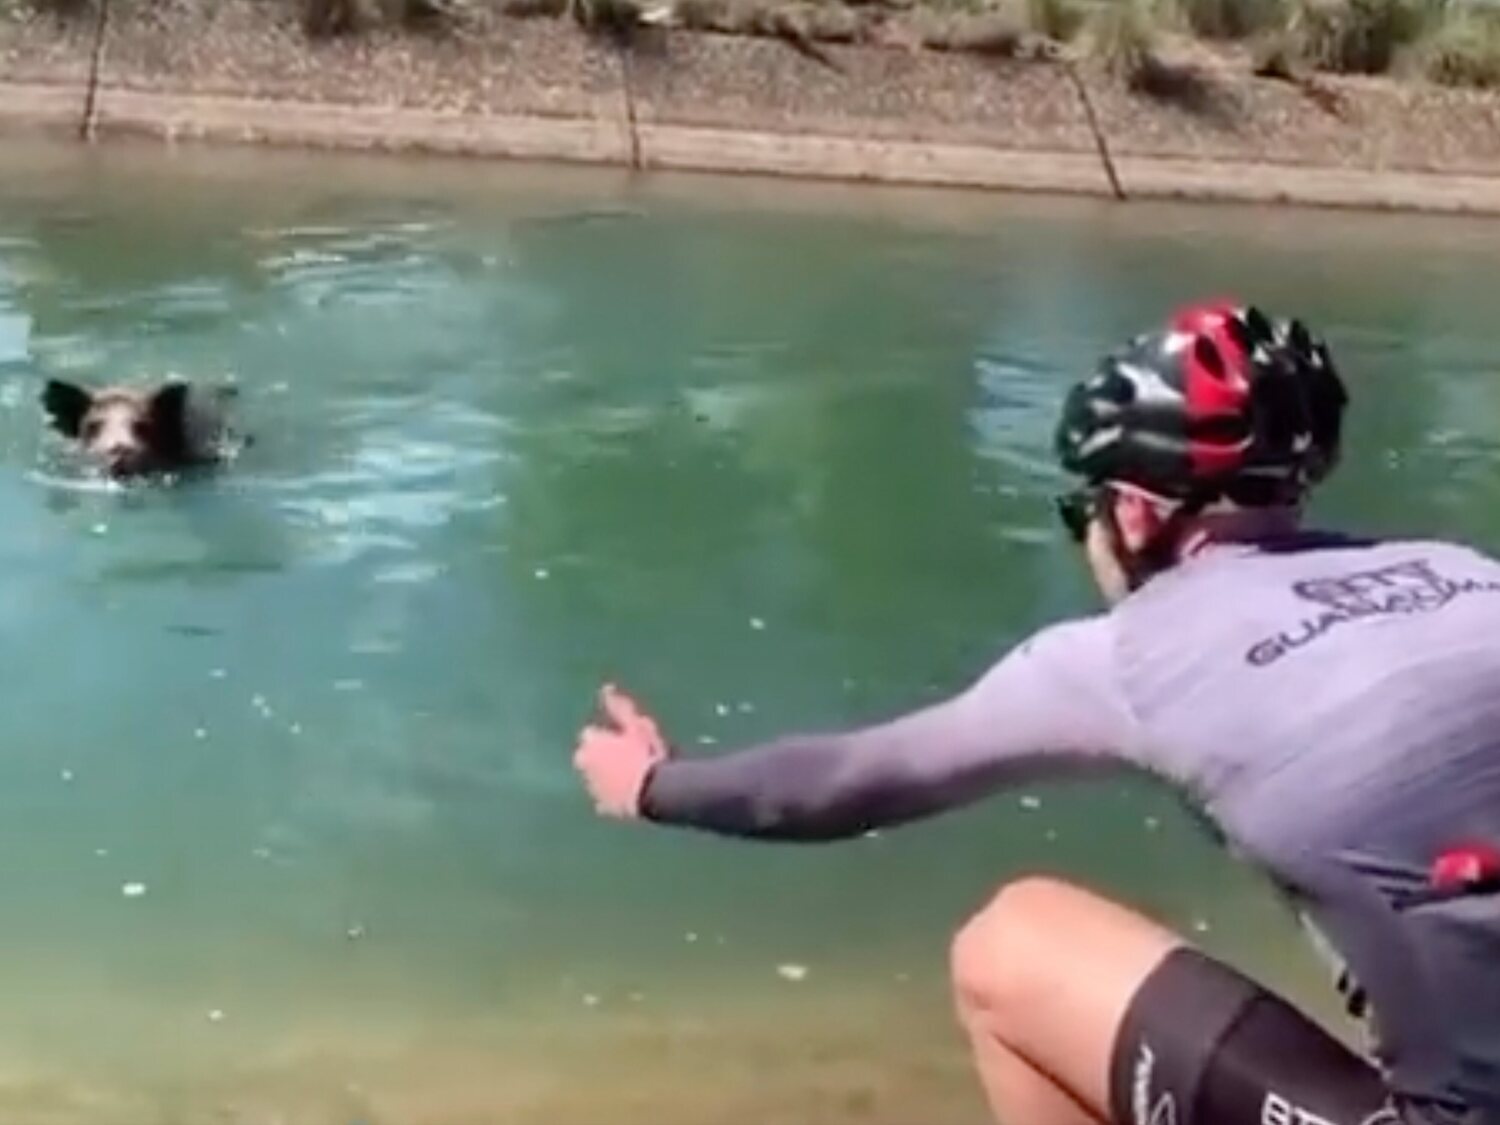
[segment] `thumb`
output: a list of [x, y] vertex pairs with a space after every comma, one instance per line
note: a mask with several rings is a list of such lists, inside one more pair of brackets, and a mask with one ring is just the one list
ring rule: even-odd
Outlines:
[[634, 700], [611, 683], [605, 685], [601, 691], [600, 702], [605, 715], [617, 726], [623, 730], [637, 727], [643, 722], [644, 718]]

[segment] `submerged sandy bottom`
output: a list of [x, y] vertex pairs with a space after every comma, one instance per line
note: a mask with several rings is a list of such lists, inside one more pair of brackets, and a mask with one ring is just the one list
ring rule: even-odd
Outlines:
[[[631, 977], [632, 957], [573, 974], [539, 956], [528, 961], [524, 982], [507, 987], [478, 983], [471, 992], [433, 986], [432, 967], [411, 962], [409, 952], [371, 963], [363, 980], [331, 973], [323, 980], [237, 981], [227, 973], [221, 987], [143, 988], [99, 974], [42, 964], [40, 973], [6, 972], [10, 1014], [0, 1022], [0, 1119], [33, 1125], [121, 1125], [126, 1122], [205, 1122], [266, 1125], [471, 1125], [607, 1121], [620, 1125], [694, 1125], [723, 1122], [910, 1125], [922, 1121], [980, 1125], [988, 1119], [963, 1041], [952, 1017], [941, 942], [935, 942], [895, 973], [888, 954], [862, 960], [854, 942], [846, 962], [803, 966], [731, 959], [675, 969], [664, 960]], [[1223, 904], [1202, 943], [1285, 990], [1325, 1020], [1334, 1010], [1317, 967], [1262, 901]]]
[[[500, 1013], [487, 1020], [387, 1023], [302, 1015], [277, 1029], [245, 1026], [232, 1012], [193, 1035], [183, 1029], [163, 1042], [119, 1042], [117, 1054], [74, 1069], [36, 1049], [0, 1056], [0, 1114], [5, 1120], [49, 1125], [139, 1122], [358, 1123], [631, 1122], [666, 1124], [715, 1121], [796, 1122], [982, 1122], [984, 1112], [957, 1034], [930, 988], [919, 997], [894, 988], [888, 994], [758, 1003], [737, 997], [732, 1012], [680, 998], [668, 1003], [620, 998], [600, 1002], [590, 1016]], [[130, 1055], [152, 1054], [140, 1071], [130, 1066]]]

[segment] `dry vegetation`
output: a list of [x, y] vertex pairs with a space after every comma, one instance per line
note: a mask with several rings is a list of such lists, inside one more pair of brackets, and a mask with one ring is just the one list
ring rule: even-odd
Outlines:
[[[1500, 89], [1500, 4], [1492, 0], [265, 0], [296, 5], [308, 35], [326, 37], [395, 30], [432, 33], [461, 32], [477, 15], [571, 19], [594, 30], [621, 34], [644, 22], [727, 34], [777, 36], [803, 46], [818, 42], [878, 42], [1015, 56], [1058, 55], [1096, 60], [1145, 93], [1190, 103], [1212, 84], [1212, 76], [1191, 58], [1206, 53], [1242, 58], [1257, 75], [1309, 84], [1320, 74], [1387, 74], [1456, 86]], [[66, 18], [87, 15], [100, 0], [0, 0], [0, 14], [39, 12]]]

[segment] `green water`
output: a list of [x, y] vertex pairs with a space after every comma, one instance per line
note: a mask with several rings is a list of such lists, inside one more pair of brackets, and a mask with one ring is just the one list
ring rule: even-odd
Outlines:
[[[1130, 780], [1012, 793], [939, 821], [832, 848], [762, 847], [596, 821], [570, 772], [571, 743], [607, 676], [639, 692], [688, 751], [710, 753], [777, 732], [878, 719], [959, 688], [1030, 627], [1095, 604], [1050, 514], [1049, 425], [1062, 384], [1108, 343], [1187, 297], [1232, 289], [1305, 314], [1332, 335], [1357, 397], [1348, 462], [1319, 511], [1369, 527], [1457, 533], [1500, 547], [1498, 226], [1421, 219], [1092, 204], [489, 166], [146, 148], [81, 149], [12, 144], [0, 150], [0, 593], [5, 705], [0, 721], [0, 1114], [24, 1122], [980, 1122], [984, 1117], [947, 1011], [947, 935], [1004, 877], [1039, 868], [1109, 886], [1321, 1004], [1311, 965], [1259, 883], [1211, 850], [1166, 794]], [[177, 487], [111, 491], [89, 484], [42, 434], [34, 397], [41, 376], [142, 378], [166, 372], [238, 379], [254, 448], [226, 475]]]

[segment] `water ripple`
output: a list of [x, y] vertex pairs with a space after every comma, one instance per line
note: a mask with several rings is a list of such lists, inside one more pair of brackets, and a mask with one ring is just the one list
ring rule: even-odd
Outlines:
[[513, 457], [504, 444], [512, 428], [508, 421], [476, 407], [449, 402], [433, 404], [420, 410], [407, 397], [359, 400], [341, 412], [338, 426], [354, 435], [354, 445], [333, 465], [272, 483], [280, 509], [312, 533], [327, 561], [344, 562], [372, 550], [411, 550], [422, 536], [470, 513], [494, 510], [500, 468]]
[[973, 437], [972, 447], [977, 457], [1007, 466], [1030, 478], [1050, 479], [1054, 472], [1050, 448], [1050, 431], [1057, 407], [1057, 387], [1034, 360], [1018, 355], [984, 354], [975, 359], [975, 373], [981, 401], [967, 412]]

